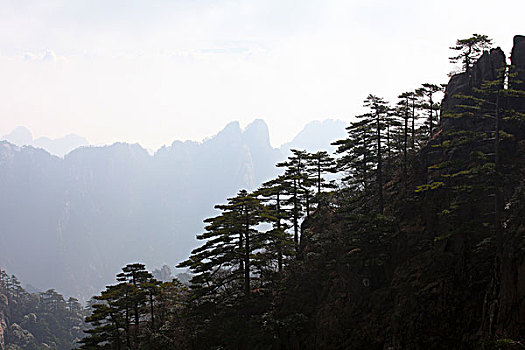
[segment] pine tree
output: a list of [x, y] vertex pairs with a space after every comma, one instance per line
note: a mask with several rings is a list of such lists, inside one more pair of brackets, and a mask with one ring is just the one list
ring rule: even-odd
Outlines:
[[36, 294], [30, 293], [22, 287], [16, 276], [9, 275], [0, 268], [0, 321], [14, 326], [4, 329], [3, 337], [0, 335], [0, 342], [9, 349], [39, 349], [52, 347], [59, 349], [69, 349], [77, 346], [77, 341], [82, 335], [82, 329], [86, 326], [83, 322], [85, 312], [75, 298], [69, 298], [67, 302], [62, 295], [52, 289]]
[[458, 39], [455, 46], [450, 47], [451, 50], [459, 51], [458, 55], [449, 58], [452, 64], [453, 63], [461, 62], [463, 70], [468, 74], [472, 65], [481, 55], [484, 50], [490, 49], [492, 43], [492, 39], [489, 39], [487, 35], [473, 34], [470, 38]]
[[[430, 140], [434, 133], [434, 128], [438, 122], [438, 116], [437, 112], [439, 109], [439, 104], [435, 103], [433, 98], [435, 93], [442, 91], [442, 87], [437, 85], [428, 83], [424, 83], [419, 90], [423, 96], [429, 99], [421, 106], [426, 109], [427, 109], [428, 113], [428, 117], [425, 123], [428, 129], [428, 139]], [[434, 117], [434, 110], [436, 113]]]
[[[370, 94], [364, 101], [364, 106], [369, 108], [371, 112], [356, 116], [358, 121], [352, 123], [347, 129], [348, 135], [347, 139], [337, 141], [332, 144], [338, 146], [336, 153], [344, 155], [338, 161], [338, 168], [349, 173], [343, 180], [350, 186], [354, 186], [358, 189], [362, 189], [377, 200], [377, 212], [383, 215], [384, 207], [383, 186], [386, 176], [391, 176], [392, 161], [396, 153], [393, 149], [397, 143], [396, 129], [400, 124], [395, 121], [394, 114], [385, 100]], [[387, 169], [390, 173], [385, 174], [384, 166], [385, 150], [386, 152]], [[371, 188], [371, 176], [375, 176], [375, 190]]]
[[371, 112], [370, 113], [372, 117], [370, 120], [371, 125], [375, 132], [376, 150], [377, 151], [376, 158], [376, 173], [378, 204], [378, 210], [379, 214], [383, 214], [384, 208], [383, 183], [383, 136], [382, 132], [385, 126], [385, 118], [387, 117], [389, 109], [387, 103], [381, 98], [370, 94], [364, 101], [364, 106], [369, 108]]
[[408, 147], [409, 123], [411, 106], [410, 104], [410, 100], [414, 93], [406, 92], [399, 95], [398, 98], [400, 99], [397, 105], [397, 114], [402, 120], [402, 150], [403, 156], [402, 165], [403, 181], [405, 193], [407, 191], [408, 165]]
[[109, 286], [100, 295], [93, 298], [98, 302], [91, 305], [92, 313], [86, 320], [94, 326], [85, 333], [90, 334], [81, 341], [81, 349], [94, 349], [106, 345], [113, 349], [138, 349], [153, 346], [154, 342], [152, 336], [157, 328], [155, 324], [155, 315], [157, 311], [155, 307], [156, 299], [159, 293], [160, 282], [155, 280], [145, 268], [145, 264], [133, 263], [125, 266], [117, 276], [118, 284]]
[[384, 120], [385, 130], [385, 145], [386, 157], [385, 178], [386, 182], [392, 180], [393, 176], [397, 172], [399, 163], [398, 156], [403, 151], [403, 132], [402, 128], [403, 124], [402, 120], [399, 116], [399, 111], [395, 108], [388, 107]]
[[[125, 349], [123, 348], [133, 349], [137, 348], [131, 342], [129, 336], [129, 329], [126, 328], [125, 319], [122, 308], [122, 298], [125, 294], [122, 290], [125, 284], [123, 283], [113, 286], [108, 286], [100, 295], [93, 298], [99, 302], [92, 305], [92, 314], [86, 318], [86, 322], [90, 323], [94, 326], [84, 332], [89, 335], [80, 341], [81, 349], [97, 349], [101, 348], [118, 349]], [[123, 340], [128, 339], [126, 343]]]
[[410, 92], [408, 97], [410, 102], [411, 108], [411, 151], [414, 156], [419, 146], [420, 139], [417, 134], [418, 127], [417, 122], [421, 117], [418, 112], [421, 108], [422, 104], [423, 93], [422, 93], [421, 89], [417, 89], [412, 92]]
[[275, 219], [272, 223], [272, 229], [266, 232], [265, 246], [265, 250], [271, 257], [275, 255], [277, 262], [277, 271], [282, 272], [285, 259], [293, 255], [293, 241], [287, 231], [290, 227], [289, 222], [292, 216], [290, 208], [284, 204], [290, 192], [290, 186], [289, 179], [282, 175], [276, 178], [266, 182], [254, 193], [266, 207], [270, 214]]
[[139, 342], [140, 321], [144, 306], [146, 305], [147, 299], [146, 291], [144, 290], [143, 285], [151, 280], [153, 277], [145, 268], [145, 264], [135, 263], [126, 265], [122, 270], [122, 272], [117, 275], [117, 281], [122, 282], [127, 291], [126, 307], [131, 304], [132, 313], [134, 321], [133, 326], [134, 331], [133, 334], [134, 344]]
[[308, 154], [309, 161], [307, 165], [307, 172], [310, 179], [314, 182], [318, 196], [322, 191], [323, 189], [327, 189], [334, 188], [334, 185], [332, 183], [328, 183], [324, 177], [325, 174], [330, 174], [335, 172], [335, 160], [328, 152], [324, 151], [319, 151], [315, 153]]
[[[308, 153], [304, 150], [291, 149], [292, 155], [288, 157], [287, 161], [279, 163], [275, 166], [285, 168], [285, 172], [284, 175], [289, 183], [288, 203], [292, 206], [292, 222], [294, 234], [294, 241], [297, 252], [299, 248], [299, 223], [304, 214], [304, 208], [306, 208], [306, 213], [309, 213], [309, 197], [310, 199], [309, 189], [311, 183], [307, 173], [306, 167], [308, 160]], [[304, 198], [305, 204], [302, 204]]]
[[203, 300], [230, 299], [238, 299], [239, 295], [249, 298], [252, 284], [252, 268], [255, 264], [253, 260], [255, 251], [261, 248], [259, 233], [256, 227], [262, 222], [267, 219], [266, 210], [257, 198], [245, 190], [241, 190], [235, 197], [229, 198], [227, 204], [214, 206], [222, 212], [220, 216], [204, 220], [207, 224], [205, 233], [196, 237], [206, 241], [202, 246], [193, 250], [189, 259], [179, 264], [178, 267], [187, 267], [195, 274], [191, 281], [192, 289], [198, 298]]
[[346, 128], [348, 135], [346, 139], [335, 141], [332, 145], [338, 146], [336, 153], [342, 155], [337, 160], [337, 169], [347, 174], [342, 179], [349, 188], [355, 191], [367, 193], [371, 186], [371, 181], [370, 177], [374, 170], [373, 165], [375, 162], [375, 153], [373, 149], [374, 141], [374, 134], [369, 122], [370, 114], [367, 114], [356, 117], [361, 120], [352, 123]]

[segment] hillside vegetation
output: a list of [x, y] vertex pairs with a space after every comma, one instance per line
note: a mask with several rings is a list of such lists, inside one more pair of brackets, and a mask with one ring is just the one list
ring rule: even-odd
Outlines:
[[[426, 83], [414, 90], [401, 93], [395, 106], [372, 94], [363, 101], [367, 111], [347, 126], [347, 138], [335, 142], [336, 155], [293, 149], [287, 160], [276, 165], [283, 173], [252, 192], [242, 190], [216, 207], [218, 214], [206, 220], [205, 232], [197, 236], [203, 244], [178, 266], [190, 269], [193, 275], [188, 289], [180, 288], [166, 306], [165, 287], [147, 288], [158, 283], [137, 265], [145, 279], [140, 283], [120, 278], [114, 295], [109, 289], [100, 296], [89, 321], [95, 326], [81, 348], [298, 349], [492, 349], [523, 347], [525, 336], [525, 224], [523, 220], [525, 180], [525, 37], [515, 36], [510, 65], [487, 36], [475, 34], [469, 38], [457, 40], [452, 61], [462, 64], [461, 72], [453, 75], [446, 86]], [[177, 309], [176, 319], [162, 321], [161, 314]], [[94, 317], [105, 309], [104, 318]], [[127, 287], [136, 292], [125, 293]]]
[[[425, 83], [411, 91], [401, 92], [394, 105], [370, 93], [363, 102], [366, 112], [355, 117], [346, 129], [347, 137], [334, 141], [335, 154], [291, 149], [287, 159], [276, 164], [279, 174], [252, 191], [243, 189], [215, 206], [215, 215], [205, 220], [204, 232], [196, 235], [201, 244], [177, 267], [188, 269], [192, 277], [186, 286], [177, 280], [159, 281], [140, 263], [127, 264], [116, 277], [116, 282], [91, 300], [86, 336], [75, 345], [82, 349], [517, 349], [525, 347], [525, 119], [525, 36], [515, 36], [510, 62], [485, 34], [457, 40], [451, 62], [461, 64], [460, 72], [452, 75], [447, 85]], [[70, 342], [78, 326], [67, 323], [79, 306], [70, 306], [51, 290], [37, 297], [15, 291], [12, 277], [6, 285], [10, 310], [1, 326], [9, 350], [13, 334], [26, 334], [34, 317], [12, 304], [16, 293], [35, 299], [34, 310], [50, 300], [54, 311], [63, 312], [59, 328], [67, 332], [54, 342], [34, 331], [34, 343], [45, 342], [47, 347], [60, 348], [58, 341]], [[25, 315], [22, 322], [14, 314]]]

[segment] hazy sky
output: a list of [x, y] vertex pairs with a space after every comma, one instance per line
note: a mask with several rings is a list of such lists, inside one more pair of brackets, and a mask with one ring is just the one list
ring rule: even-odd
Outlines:
[[117, 141], [138, 142], [151, 149], [178, 139], [200, 140], [217, 132], [230, 120], [239, 120], [243, 126], [256, 118], [264, 118], [269, 125], [272, 143], [276, 146], [290, 139], [309, 121], [330, 118], [348, 120], [361, 111], [362, 101], [369, 92], [390, 99], [425, 82], [445, 83], [452, 65], [448, 63], [449, 47], [459, 38], [467, 37], [474, 33], [488, 34], [507, 54], [511, 49], [513, 34], [525, 34], [524, 18], [525, 1], [397, 0], [314, 0], [51, 0], [0, 0], [0, 136], [20, 125], [28, 126], [35, 136], [59, 137], [74, 132], [96, 144]]

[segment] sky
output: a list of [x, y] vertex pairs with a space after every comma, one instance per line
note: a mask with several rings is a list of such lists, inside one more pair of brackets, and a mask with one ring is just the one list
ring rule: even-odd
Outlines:
[[423, 83], [447, 83], [447, 73], [454, 69], [448, 58], [456, 39], [469, 37], [474, 33], [486, 34], [509, 55], [513, 36], [525, 33], [523, 22], [525, 1], [399, 0], [141, 0], [0, 0], [0, 136], [21, 125], [30, 129], [35, 137], [45, 136], [55, 138], [74, 133], [85, 137], [93, 144], [108, 144], [118, 141], [137, 143], [153, 150], [177, 140], [201, 140], [219, 132], [229, 121], [238, 120], [244, 127], [256, 118], [263, 118], [269, 126], [271, 143], [276, 146], [291, 140], [308, 122], [329, 118], [351, 121], [355, 115], [363, 112], [362, 101], [370, 92], [393, 102], [400, 93], [416, 88]]

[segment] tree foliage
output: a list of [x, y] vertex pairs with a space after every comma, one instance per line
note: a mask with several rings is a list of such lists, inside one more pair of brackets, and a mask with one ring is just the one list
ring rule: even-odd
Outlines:
[[[509, 233], [506, 224], [516, 222], [505, 216], [506, 206], [521, 207], [519, 198], [523, 188], [509, 190], [510, 167], [516, 167], [502, 149], [515, 150], [514, 141], [524, 136], [523, 113], [513, 108], [521, 106], [525, 93], [512, 89], [510, 70], [506, 66], [497, 80], [484, 82], [461, 96], [462, 103], [443, 113], [436, 97], [444, 86], [427, 83], [401, 94], [395, 107], [371, 93], [362, 103], [367, 112], [356, 116], [346, 129], [347, 138], [333, 142], [337, 149], [336, 154], [291, 149], [289, 158], [276, 165], [284, 171], [253, 192], [242, 190], [224, 204], [215, 206], [219, 215], [205, 220], [205, 232], [196, 237], [203, 242], [179, 267], [189, 269], [193, 275], [188, 291], [175, 282], [160, 284], [139, 264], [127, 265], [117, 277], [118, 284], [109, 287], [97, 298], [88, 321], [93, 325], [83, 343], [84, 348], [212, 348], [308, 349], [325, 348], [430, 348], [437, 344], [445, 348], [471, 348], [476, 340], [496, 337], [496, 325], [506, 313], [499, 305], [506, 297], [503, 292], [504, 266], [516, 263], [504, 254], [504, 239]], [[458, 40], [454, 49], [460, 53], [451, 60], [463, 62], [467, 74], [473, 62], [491, 42], [486, 36], [474, 34], [472, 38]], [[18, 288], [14, 282], [9, 286], [14, 294]], [[330, 180], [335, 175], [337, 186]]]
[[484, 50], [490, 49], [492, 44], [492, 40], [486, 35], [477, 34], [473, 34], [471, 37], [463, 39], [458, 39], [455, 46], [449, 48], [453, 50], [458, 51], [458, 54], [449, 58], [452, 63], [456, 63], [460, 62], [462, 65], [462, 69], [468, 74], [472, 65], [481, 55]]
[[109, 286], [99, 295], [94, 297], [94, 301], [91, 305], [92, 312], [85, 320], [92, 326], [85, 331], [88, 335], [81, 340], [81, 349], [146, 349], [175, 348], [179, 346], [185, 346], [184, 330], [180, 322], [179, 311], [186, 298], [185, 288], [176, 280], [163, 283], [154, 279], [150, 273], [145, 269], [145, 265], [138, 263], [126, 265], [116, 278], [119, 283]]
[[40, 349], [44, 348], [55, 349], [70, 349], [76, 346], [76, 342], [80, 340], [83, 334], [85, 311], [77, 299], [71, 297], [66, 300], [61, 294], [52, 289], [37, 294], [27, 292], [21, 285], [20, 281], [13, 275], [9, 276], [5, 271], [0, 269], [0, 328], [3, 318], [8, 326], [4, 333], [7, 349]]

